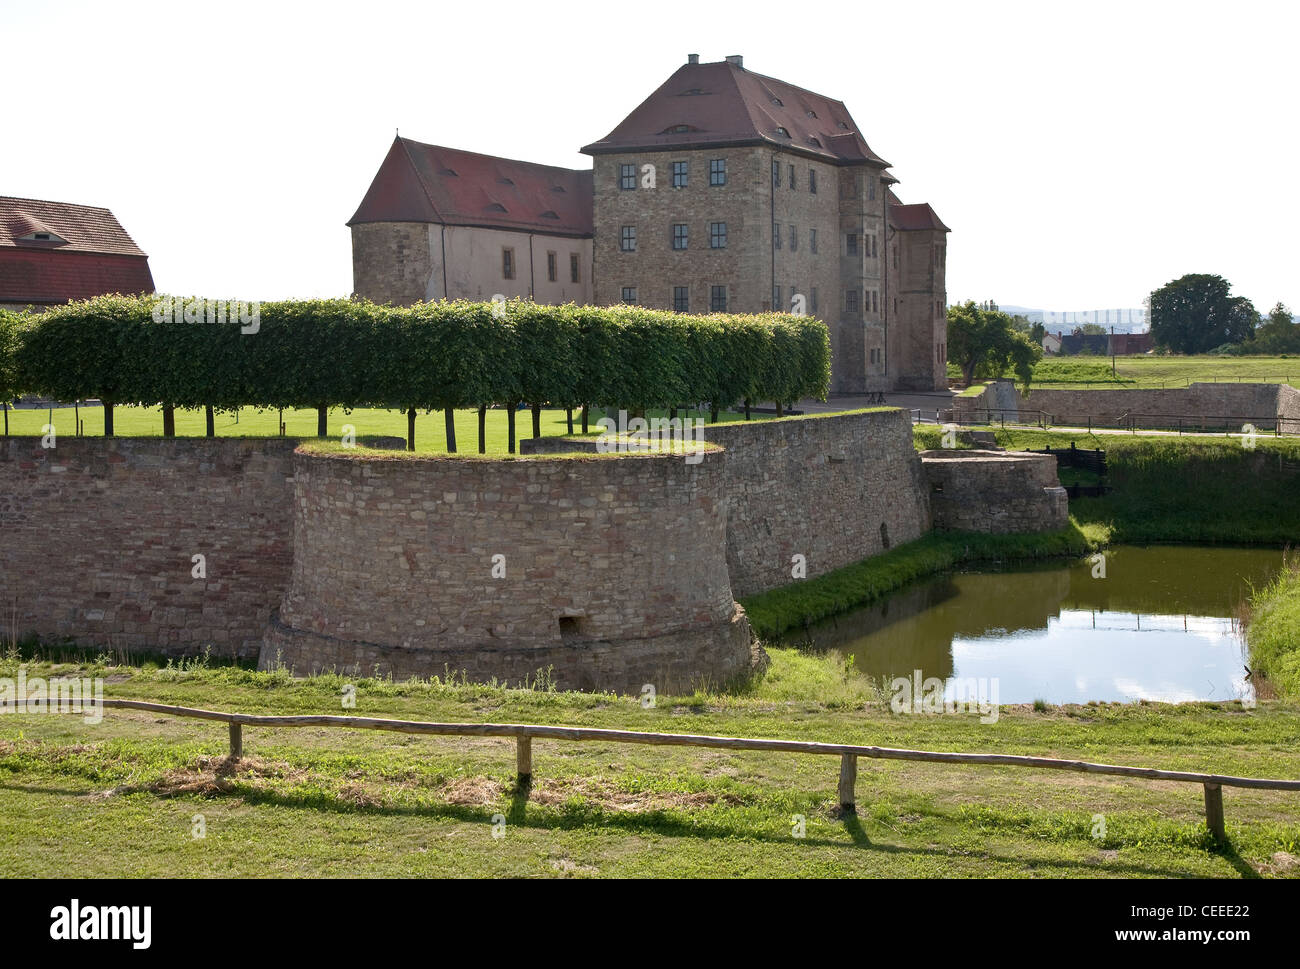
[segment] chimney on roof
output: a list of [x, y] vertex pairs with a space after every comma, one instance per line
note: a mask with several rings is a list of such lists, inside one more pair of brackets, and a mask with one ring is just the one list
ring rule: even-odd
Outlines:
[[688, 64], [696, 65], [699, 64], [699, 53], [692, 53], [688, 55]]
[[725, 59], [726, 63], [737, 67], [743, 69], [743, 55], [728, 55]]

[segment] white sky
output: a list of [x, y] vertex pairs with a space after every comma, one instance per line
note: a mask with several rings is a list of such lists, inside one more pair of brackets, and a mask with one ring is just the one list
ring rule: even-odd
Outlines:
[[560, 2], [398, 3], [71, 3], [0, 0], [0, 32], [9, 65], [0, 104], [0, 194], [108, 206], [147, 253], [159, 290], [218, 298], [263, 299], [347, 294], [351, 290], [350, 218], [391, 143], [395, 128], [418, 140], [569, 167], [591, 167], [577, 148], [604, 135], [695, 51], [707, 62], [743, 53], [746, 67], [844, 100], [875, 151], [893, 163], [903, 201], [930, 201], [950, 228], [948, 295], [1060, 310], [1138, 306], [1150, 290], [1186, 272], [1219, 273], [1264, 311], [1279, 299], [1300, 307], [1294, 234], [1300, 211], [1296, 56], [1300, 5], [1293, 2], [891, 3]]

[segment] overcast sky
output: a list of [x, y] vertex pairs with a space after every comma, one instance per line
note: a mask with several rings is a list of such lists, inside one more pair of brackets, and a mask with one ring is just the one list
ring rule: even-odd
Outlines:
[[159, 290], [219, 298], [263, 299], [349, 294], [351, 283], [349, 220], [398, 129], [417, 140], [575, 168], [591, 165], [576, 149], [606, 134], [695, 51], [707, 62], [742, 53], [747, 68], [844, 100], [874, 150], [893, 163], [903, 201], [929, 201], [952, 230], [948, 254], [948, 296], [1069, 310], [1139, 306], [1150, 290], [1186, 272], [1220, 273], [1264, 311], [1280, 298], [1300, 309], [1295, 236], [1300, 209], [1296, 55], [1300, 5], [1293, 2], [951, 3], [652, 3], [349, 3], [36, 3], [0, 0], [0, 32], [8, 52], [0, 156], [0, 194], [108, 206], [148, 255]]

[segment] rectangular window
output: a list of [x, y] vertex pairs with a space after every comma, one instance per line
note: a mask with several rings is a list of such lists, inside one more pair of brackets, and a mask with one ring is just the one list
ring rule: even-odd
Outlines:
[[878, 258], [877, 237], [874, 233], [871, 238], [871, 258]]
[[726, 159], [712, 159], [710, 162], [710, 186], [722, 186], [726, 184]]
[[795, 167], [793, 164], [788, 164], [788, 183], [791, 190], [795, 190], [797, 186], [796, 184]]
[[781, 312], [782, 302], [782, 287], [776, 284], [773, 288], [773, 309], [778, 312]]
[[876, 196], [876, 183], [874, 178], [868, 182], [868, 200], [875, 200]]
[[511, 248], [503, 248], [502, 253], [502, 264], [503, 278], [507, 280], [511, 280], [515, 278], [514, 260], [514, 250]]
[[810, 167], [809, 172], [809, 190], [810, 194], [817, 194], [817, 184], [816, 171]]
[[797, 251], [798, 246], [797, 239], [797, 227], [794, 225], [789, 225], [789, 247], [791, 251]]
[[773, 223], [773, 237], [774, 249], [780, 250], [782, 247], [782, 235], [780, 223]]
[[626, 225], [621, 227], [621, 232], [620, 247], [621, 251], [630, 252], [636, 251], [636, 226]]
[[715, 249], [726, 248], [727, 244], [727, 222], [714, 222], [710, 224], [710, 248]]
[[684, 313], [689, 312], [689, 289], [685, 286], [677, 286], [673, 288], [673, 308], [675, 312]]
[[682, 188], [687, 186], [688, 182], [688, 163], [685, 161], [677, 161], [672, 163], [672, 184], [674, 188]]
[[846, 255], [853, 256], [857, 255], [858, 249], [858, 238], [856, 233], [848, 233], [846, 236]]
[[558, 281], [558, 262], [557, 253], [553, 251], [548, 251], [547, 256], [547, 265], [548, 281], [553, 283]]
[[622, 302], [626, 304], [635, 304], [637, 301], [637, 291], [636, 287], [622, 287]]
[[781, 166], [779, 161], [773, 160], [772, 163], [772, 179], [774, 187], [781, 187]]
[[849, 314], [857, 314], [858, 310], [858, 292], [855, 288], [845, 291], [845, 311]]
[[570, 267], [571, 283], [580, 283], [580, 262], [578, 253], [570, 253]]
[[688, 249], [688, 224], [673, 224], [672, 229], [672, 249], [677, 250], [684, 250]]
[[634, 190], [636, 187], [636, 174], [635, 165], [631, 164], [622, 164], [620, 167], [620, 188], [623, 190]]
[[818, 253], [817, 238], [817, 229], [810, 229], [810, 236], [809, 238], [811, 253]]
[[727, 286], [711, 286], [710, 305], [711, 311], [716, 312], [725, 312], [727, 309], [728, 298], [727, 293]]
[[897, 244], [892, 251], [893, 268], [898, 269], [898, 249]]
[[872, 312], [877, 313], [879, 312], [878, 291], [872, 290]]

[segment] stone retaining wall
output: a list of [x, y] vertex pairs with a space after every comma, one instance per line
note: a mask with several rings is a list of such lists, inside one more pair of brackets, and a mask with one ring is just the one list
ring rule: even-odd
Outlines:
[[935, 530], [993, 533], [1028, 533], [1055, 530], [1068, 525], [1068, 496], [1058, 479], [1056, 459], [1054, 455], [974, 450], [934, 450], [922, 452], [921, 460], [928, 489], [932, 525]]

